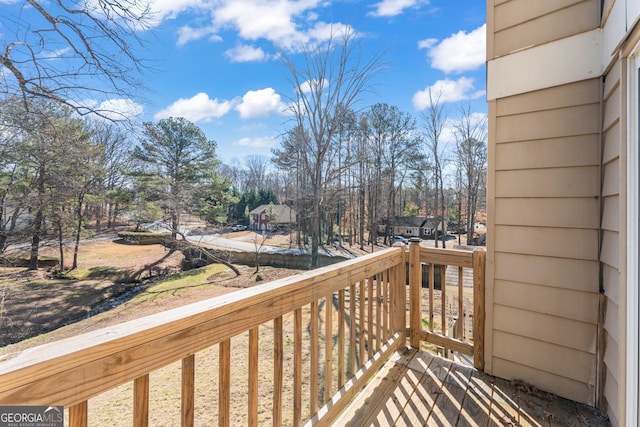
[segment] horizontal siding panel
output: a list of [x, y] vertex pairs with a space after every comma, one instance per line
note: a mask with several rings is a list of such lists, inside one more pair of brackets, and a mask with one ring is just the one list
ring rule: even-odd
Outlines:
[[510, 116], [497, 117], [495, 143], [540, 139], [600, 133], [600, 104], [588, 104], [572, 107], [527, 113]]
[[495, 225], [495, 251], [534, 255], [590, 260], [598, 260], [598, 231], [586, 229], [557, 229], [534, 227], [502, 226]]
[[496, 160], [495, 165], [496, 170], [529, 169], [597, 165], [600, 161], [599, 135], [595, 134], [589, 135], [548, 139], [496, 144], [495, 149]]
[[599, 79], [591, 79], [568, 84], [562, 85], [499, 99], [496, 108], [496, 117], [507, 116], [535, 111], [549, 110], [579, 105], [592, 104], [598, 104], [600, 101], [600, 84]]
[[619, 121], [616, 125], [608, 129], [604, 135], [603, 164], [609, 163], [614, 159], [618, 158], [620, 154], [620, 144], [621, 138], [620, 131], [621, 129]]
[[[620, 315], [618, 306], [612, 301], [608, 301], [606, 310], [605, 317], [604, 327], [611, 339], [617, 342], [620, 342], [620, 334], [619, 315]], [[609, 343], [608, 341], [607, 345], [608, 347]]]
[[619, 386], [618, 383], [618, 379], [613, 372], [607, 369], [607, 378], [605, 383], [604, 392], [605, 397], [607, 402], [607, 415], [610, 419], [612, 426], [622, 426], [617, 420], [619, 420], [619, 414], [618, 401], [619, 403], [618, 390]]
[[613, 267], [606, 264], [602, 264], [603, 278], [603, 283], [605, 294], [609, 300], [613, 301], [618, 306], [620, 302], [620, 288], [621, 284], [620, 282], [621, 278], [620, 273], [618, 269]]
[[[600, 220], [598, 213], [599, 209], [599, 202], [594, 198], [528, 198], [524, 199], [518, 198], [498, 198], [495, 203], [495, 224], [504, 225], [518, 225], [575, 228], [597, 228]], [[541, 214], [542, 212], [553, 214]]]
[[[561, 258], [556, 258], [545, 256], [532, 256], [509, 253], [495, 253], [495, 278], [510, 281], [535, 284], [543, 286], [549, 286], [590, 293], [597, 293], [599, 289], [599, 262]], [[536, 293], [544, 290], [536, 289]], [[580, 317], [572, 317], [576, 319], [583, 319]], [[565, 308], [570, 312], [570, 307]]]
[[[513, 0], [495, 7], [494, 14], [494, 26], [496, 31], [522, 23], [554, 12], [558, 13], [561, 9], [580, 4], [585, 0], [539, 0], [532, 2], [529, 0]], [[599, 25], [599, 17], [595, 24]]]
[[619, 234], [616, 232], [607, 231], [605, 230], [602, 235], [601, 261], [606, 264], [616, 269], [620, 267], [619, 262]]
[[529, 284], [496, 280], [494, 291], [494, 303], [539, 313], [543, 315], [549, 315], [559, 318], [563, 318], [586, 324], [596, 325], [598, 320], [598, 294]]
[[619, 120], [620, 116], [621, 103], [620, 98], [620, 92], [619, 87], [611, 93], [609, 98], [604, 104], [603, 130], [610, 128], [613, 123]]
[[620, 193], [620, 182], [621, 178], [620, 173], [620, 163], [618, 158], [604, 165], [604, 176], [602, 192], [602, 196], [608, 196], [615, 195]]
[[620, 204], [619, 197], [620, 196], [616, 195], [603, 198], [603, 208], [602, 227], [604, 230], [615, 231], [619, 231], [620, 211], [619, 212]]
[[565, 377], [555, 375], [510, 361], [497, 358], [493, 358], [492, 363], [492, 374], [502, 378], [521, 380], [533, 385], [542, 390], [549, 391], [570, 400], [586, 404], [593, 404], [593, 390], [585, 384]]
[[[599, 189], [600, 185], [599, 170], [597, 166], [522, 170], [496, 171], [495, 176], [495, 198], [508, 197], [597, 197], [600, 193]], [[542, 214], [554, 214], [548, 212]]]
[[493, 336], [494, 356], [516, 362], [526, 366], [587, 384], [592, 378], [595, 365], [595, 355], [577, 350], [532, 339], [495, 330]]
[[[550, 42], [587, 31], [597, 27], [599, 22], [598, 8], [591, 1], [578, 3], [564, 9], [558, 10], [546, 15], [535, 15], [533, 19], [518, 24], [501, 30], [497, 26], [494, 37], [495, 55], [499, 57], [521, 49]], [[517, 16], [503, 16], [500, 10], [505, 8], [496, 8], [496, 15], [500, 15], [496, 21], [502, 29], [507, 25], [512, 24]], [[542, 3], [564, 3], [560, 0], [555, 1], [551, 0], [541, 1], [522, 0], [515, 3], [526, 3], [527, 7], [519, 7], [526, 13], [531, 5]]]
[[597, 337], [597, 329], [596, 325], [548, 315], [496, 304], [494, 308], [494, 329], [529, 338], [578, 350], [584, 352], [595, 354]]
[[621, 73], [621, 61], [616, 61], [608, 73], [605, 77], [604, 84], [604, 99], [608, 99], [610, 95], [613, 90], [619, 90], [618, 87], [620, 83]]

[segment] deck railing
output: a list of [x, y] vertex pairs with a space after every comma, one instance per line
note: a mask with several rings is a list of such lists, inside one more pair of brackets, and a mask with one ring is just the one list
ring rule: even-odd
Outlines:
[[[409, 329], [410, 345], [415, 348], [421, 348], [421, 342], [431, 343], [439, 347], [473, 357], [474, 367], [480, 370], [484, 370], [484, 321], [485, 315], [484, 298], [486, 253], [484, 248], [477, 248], [473, 251], [421, 247], [418, 241], [414, 241], [409, 244], [410, 319]], [[466, 318], [472, 318], [472, 336], [464, 337], [464, 324]], [[452, 266], [456, 268], [457, 278], [449, 285], [446, 275]], [[468, 269], [467, 274], [472, 276], [472, 286], [465, 286], [465, 269]], [[440, 291], [436, 291], [436, 270], [439, 270]], [[450, 303], [447, 297], [451, 291], [455, 292], [452, 299], [454, 304]], [[425, 291], [425, 282], [423, 272], [426, 267], [428, 272]], [[426, 298], [427, 307], [422, 308]], [[436, 303], [440, 303], [440, 309], [436, 308]], [[439, 327], [435, 327], [439, 321]]]
[[[473, 252], [424, 249], [413, 243], [408, 254], [403, 247], [392, 248], [338, 264], [251, 288], [28, 350], [0, 364], [0, 405], [59, 405], [67, 407], [70, 427], [87, 426], [89, 399], [127, 383], [133, 383], [132, 425], [146, 427], [149, 423], [150, 372], [181, 360], [181, 393], [180, 424], [191, 427], [196, 421], [196, 358], [210, 348], [217, 347], [217, 382], [208, 388], [217, 391], [217, 416], [197, 423], [225, 426], [245, 422], [252, 427], [270, 420], [273, 425], [330, 424], [393, 352], [407, 344], [407, 330], [412, 346], [419, 347], [422, 340], [468, 353], [480, 347], [481, 336], [475, 336], [473, 344], [439, 334], [432, 329], [435, 312], [430, 310], [429, 331], [422, 328], [419, 268], [423, 263], [474, 268], [477, 272], [474, 285], [483, 286], [484, 258]], [[232, 365], [239, 357], [247, 359], [245, 420], [232, 419]], [[243, 334], [248, 335], [245, 355], [232, 354], [231, 339]], [[269, 358], [269, 385], [260, 384], [261, 362]], [[411, 298], [407, 300], [406, 269], [408, 259]], [[260, 339], [274, 343], [268, 351], [260, 349]], [[269, 401], [257, 390], [269, 388]], [[476, 307], [473, 318], [477, 322], [482, 307]], [[407, 307], [410, 307], [410, 323], [407, 329]], [[268, 416], [264, 414], [266, 405], [270, 408]], [[446, 330], [446, 320], [440, 325]]]

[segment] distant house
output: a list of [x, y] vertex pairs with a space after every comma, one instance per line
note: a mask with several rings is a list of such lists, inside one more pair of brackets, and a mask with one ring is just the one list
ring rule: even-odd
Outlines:
[[250, 216], [250, 228], [263, 231], [277, 229], [275, 228], [287, 227], [296, 222], [296, 212], [286, 205], [261, 205], [249, 212]]
[[402, 217], [398, 216], [393, 219], [393, 225], [387, 219], [383, 219], [378, 226], [378, 232], [382, 235], [396, 235], [409, 238], [412, 237], [418, 237], [424, 239], [433, 239], [438, 229], [439, 231], [442, 227], [441, 221], [437, 218], [433, 217], [415, 216]]

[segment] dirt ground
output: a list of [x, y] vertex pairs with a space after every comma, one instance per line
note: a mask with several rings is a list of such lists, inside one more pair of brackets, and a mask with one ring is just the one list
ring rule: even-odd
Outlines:
[[[229, 269], [220, 267], [220, 271], [201, 284], [163, 292], [161, 296], [120, 305], [107, 311], [97, 308], [105, 301], [127, 292], [135, 293], [154, 292], [154, 284], [171, 274], [179, 272], [184, 258], [179, 251], [170, 251], [162, 245], [130, 245], [112, 241], [85, 242], [81, 246], [78, 269], [64, 275], [54, 275], [51, 270], [28, 271], [24, 268], [0, 268], [0, 357], [36, 345], [89, 331], [219, 295], [256, 284], [255, 269], [240, 266], [241, 276], [235, 276]], [[263, 282], [297, 273], [293, 271], [264, 267], [260, 273]], [[42, 251], [43, 256], [57, 256], [56, 249], [44, 247]], [[24, 254], [11, 252], [4, 255], [20, 257]]]

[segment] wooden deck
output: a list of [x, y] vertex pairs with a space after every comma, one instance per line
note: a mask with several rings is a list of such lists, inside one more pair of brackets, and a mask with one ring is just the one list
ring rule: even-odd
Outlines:
[[396, 353], [362, 392], [334, 425], [359, 426], [574, 426], [610, 426], [609, 422], [598, 415], [596, 410], [536, 389], [524, 383], [512, 382], [492, 377], [465, 365], [423, 352], [407, 349]]

